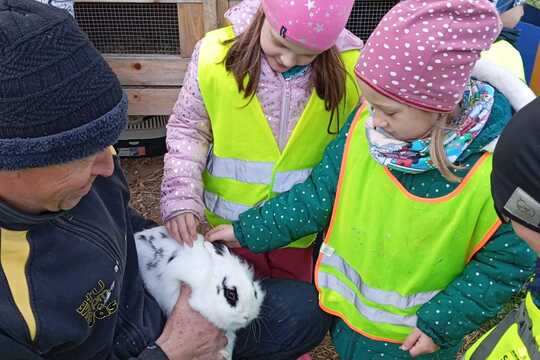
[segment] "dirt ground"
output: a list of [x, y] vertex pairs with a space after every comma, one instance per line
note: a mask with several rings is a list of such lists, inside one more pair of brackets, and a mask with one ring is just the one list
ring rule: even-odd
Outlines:
[[[163, 157], [154, 157], [152, 158], [125, 158], [121, 160], [122, 165], [128, 181], [131, 192], [131, 205], [143, 215], [161, 224], [159, 205], [160, 190], [163, 168]], [[328, 335], [321, 344], [312, 353], [313, 360], [339, 360]], [[466, 337], [464, 347], [467, 348], [483, 333], [483, 329]], [[519, 301], [519, 297], [508, 305], [505, 312], [516, 306]], [[484, 329], [488, 329], [497, 322], [492, 320], [490, 323], [485, 325]]]

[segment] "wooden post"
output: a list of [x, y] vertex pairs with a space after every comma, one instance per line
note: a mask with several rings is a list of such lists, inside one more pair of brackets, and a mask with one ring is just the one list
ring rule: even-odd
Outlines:
[[217, 0], [203, 0], [204, 25], [204, 31], [207, 32], [213, 30], [217, 28], [219, 23], [218, 20], [218, 11]]
[[204, 14], [202, 4], [190, 3], [180, 3], [177, 5], [178, 9], [178, 21], [180, 40], [180, 45], [181, 55], [184, 57], [190, 57], [193, 51], [194, 46], [199, 39], [201, 39], [205, 32], [204, 23]]
[[217, 7], [218, 23], [219, 27], [222, 27], [227, 25], [224, 16], [225, 13], [229, 7], [229, 0], [217, 0]]

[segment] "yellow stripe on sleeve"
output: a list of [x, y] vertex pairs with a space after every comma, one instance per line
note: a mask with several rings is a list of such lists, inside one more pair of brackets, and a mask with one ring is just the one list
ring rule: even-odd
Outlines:
[[29, 257], [30, 249], [26, 231], [12, 231], [5, 229], [0, 229], [0, 262], [8, 282], [12, 296], [27, 325], [32, 340], [34, 340], [36, 333], [36, 323], [30, 302], [30, 293], [25, 269]]

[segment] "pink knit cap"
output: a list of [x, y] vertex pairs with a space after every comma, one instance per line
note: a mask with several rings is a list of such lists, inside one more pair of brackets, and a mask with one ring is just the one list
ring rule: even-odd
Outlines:
[[387, 13], [369, 38], [356, 67], [357, 76], [377, 91], [395, 100], [424, 110], [438, 112], [451, 112], [461, 100], [475, 63], [480, 56], [480, 52], [489, 48], [500, 32], [502, 26], [495, 7], [487, 0], [406, 0], [400, 2]]
[[332, 47], [345, 27], [354, 3], [354, 0], [263, 0], [262, 3], [265, 15], [271, 26], [284, 38], [292, 41], [312, 50], [319, 51], [323, 51]]

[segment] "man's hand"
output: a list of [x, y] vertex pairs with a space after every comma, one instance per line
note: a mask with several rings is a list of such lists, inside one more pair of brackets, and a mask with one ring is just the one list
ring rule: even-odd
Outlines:
[[413, 358], [420, 355], [432, 353], [439, 350], [439, 346], [433, 342], [433, 340], [416, 327], [414, 332], [408, 337], [400, 348], [400, 349], [404, 351], [408, 351]]
[[236, 238], [234, 234], [233, 225], [220, 225], [206, 233], [206, 240], [211, 242], [218, 241], [223, 241], [224, 244], [230, 248], [236, 248], [241, 247], [240, 243]]
[[193, 310], [189, 305], [188, 300], [191, 294], [191, 289], [186, 285], [183, 284], [180, 297], [165, 325], [163, 332], [156, 342], [167, 356], [171, 360], [221, 360], [224, 358], [218, 353], [227, 345], [227, 340], [223, 333], [210, 323], [199, 313]]

